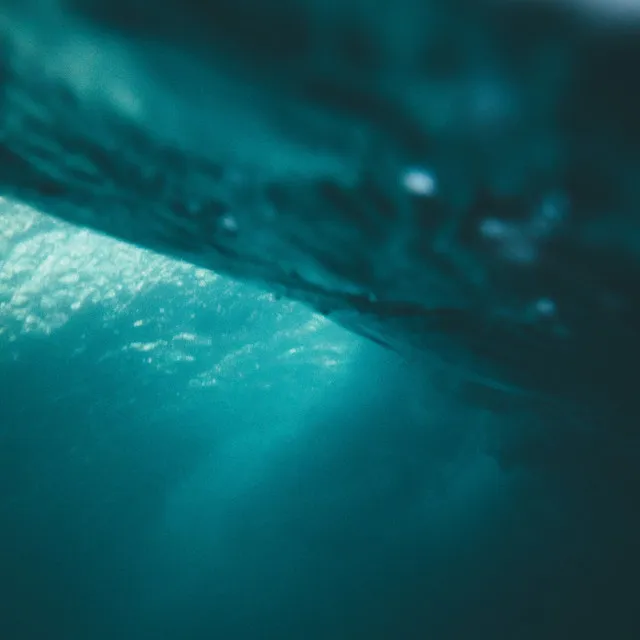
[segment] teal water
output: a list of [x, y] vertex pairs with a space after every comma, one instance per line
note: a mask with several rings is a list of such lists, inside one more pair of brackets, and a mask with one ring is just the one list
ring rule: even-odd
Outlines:
[[601, 433], [583, 420], [546, 412], [541, 404], [511, 405], [454, 393], [441, 373], [369, 344], [301, 306], [231, 280], [66, 225], [5, 201], [0, 220], [0, 529], [1, 637], [7, 640], [55, 639], [212, 638], [632, 638], [638, 626], [635, 607], [638, 560], [636, 502], [638, 491], [635, 441]]
[[0, 640], [191, 640], [230, 639], [637, 640], [640, 636], [637, 599], [640, 569], [638, 360], [640, 356], [640, 90], [640, 24], [635, 1], [399, 0], [377, 4], [354, 0], [236, 0], [139, 2], [135, 0], [4, 0], [0, 12]]

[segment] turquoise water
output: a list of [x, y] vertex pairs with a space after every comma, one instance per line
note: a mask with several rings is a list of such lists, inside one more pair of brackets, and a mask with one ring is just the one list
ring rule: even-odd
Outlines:
[[355, 336], [301, 306], [229, 279], [66, 225], [5, 201], [0, 222], [0, 381], [2, 392], [0, 435], [0, 557], [3, 639], [210, 638], [562, 638], [563, 629], [582, 629], [585, 637], [630, 638], [635, 625], [633, 581], [637, 564], [634, 447], [586, 428], [584, 422], [549, 417], [540, 407], [480, 404], [453, 393], [438, 371], [402, 359]]
[[0, 12], [0, 640], [574, 640], [639, 640], [640, 454], [637, 365], [640, 354], [640, 90], [640, 24], [635, 1], [397, 0], [375, 4], [357, 0], [185, 0], [6, 0]]

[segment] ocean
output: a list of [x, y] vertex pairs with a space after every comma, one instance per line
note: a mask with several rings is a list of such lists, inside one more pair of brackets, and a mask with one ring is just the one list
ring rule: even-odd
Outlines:
[[640, 636], [639, 590], [640, 560], [640, 453], [637, 364], [640, 357], [640, 90], [640, 26], [635, 2], [462, 0], [342, 0], [231, 0], [138, 2], [134, 0], [6, 0], [0, 11], [0, 640], [637, 640]]

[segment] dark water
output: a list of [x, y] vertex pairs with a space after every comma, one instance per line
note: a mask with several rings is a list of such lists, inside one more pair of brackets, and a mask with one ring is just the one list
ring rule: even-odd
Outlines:
[[37, 638], [499, 638], [636, 637], [638, 548], [638, 440], [578, 412], [530, 401], [511, 404], [451, 387], [438, 371], [371, 346], [292, 303], [100, 237], [80, 233], [5, 203], [2, 284], [2, 418], [0, 434], [2, 637], [13, 640]]
[[132, 0], [6, 0], [0, 8], [0, 640], [412, 639], [457, 640], [636, 639], [640, 637], [640, 453], [637, 363], [640, 356], [640, 139], [637, 70], [640, 60], [640, 24], [637, 3], [587, 1], [418, 0], [372, 3], [359, 0], [223, 0], [143, 3]]

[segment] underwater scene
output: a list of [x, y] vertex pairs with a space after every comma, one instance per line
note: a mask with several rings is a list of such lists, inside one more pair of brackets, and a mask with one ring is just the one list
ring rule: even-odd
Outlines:
[[640, 128], [640, 3], [633, 0], [202, 0], [3, 0], [0, 4], [0, 640], [638, 640], [640, 636]]

